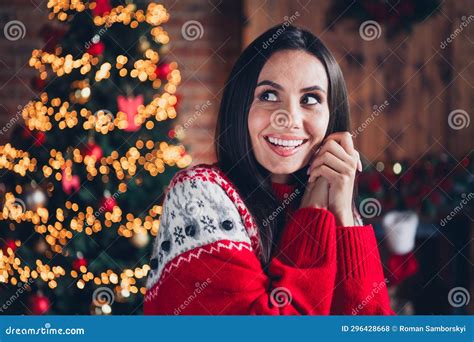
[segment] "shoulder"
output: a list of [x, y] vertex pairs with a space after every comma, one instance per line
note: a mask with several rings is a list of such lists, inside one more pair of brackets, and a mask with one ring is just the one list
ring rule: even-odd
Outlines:
[[168, 188], [166, 198], [172, 197], [174, 190], [172, 189], [177, 187], [183, 191], [190, 188], [204, 193], [211, 194], [225, 195], [221, 204], [227, 203], [228, 204], [232, 203], [239, 214], [250, 238], [252, 242], [252, 246], [260, 257], [260, 245], [258, 233], [258, 227], [253, 216], [245, 204], [237, 188], [222, 170], [218, 167], [217, 163], [211, 164], [205, 164], [203, 163], [184, 170], [179, 171], [172, 180]]
[[[245, 245], [248, 250], [253, 250], [253, 244], [247, 228], [246, 220], [242, 216], [238, 205], [238, 201], [234, 201], [228, 193], [236, 193], [232, 185], [215, 165], [201, 164], [190, 168], [177, 172], [170, 183], [163, 205], [158, 232], [152, 252], [151, 267], [147, 287], [153, 286], [163, 274], [169, 272], [180, 264], [190, 262], [192, 258], [197, 258], [205, 251], [209, 251], [209, 245], [218, 242], [222, 242], [217, 246], [223, 246], [223, 240], [230, 246], [240, 246]], [[219, 251], [212, 249], [212, 254]]]
[[218, 168], [217, 164], [199, 164], [192, 167], [177, 172], [171, 181], [168, 188], [172, 188], [178, 184], [187, 182], [193, 184], [193, 185], [198, 182], [208, 182], [213, 183], [220, 186], [225, 189], [229, 188], [233, 188], [233, 186], [222, 171]]

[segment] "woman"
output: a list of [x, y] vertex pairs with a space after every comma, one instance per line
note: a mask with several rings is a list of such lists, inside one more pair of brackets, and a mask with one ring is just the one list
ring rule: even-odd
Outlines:
[[225, 88], [220, 108], [216, 138], [217, 163], [209, 165], [202, 164], [177, 173], [169, 186], [164, 200], [159, 232], [154, 245], [144, 307], [145, 314], [259, 314], [268, 315], [319, 314], [392, 314], [377, 246], [372, 227], [360, 225], [353, 213], [353, 193], [356, 170], [362, 171], [359, 156], [354, 148], [349, 130], [349, 112], [346, 88], [339, 66], [327, 48], [311, 33], [292, 26], [281, 25], [268, 30], [247, 47], [235, 64]]

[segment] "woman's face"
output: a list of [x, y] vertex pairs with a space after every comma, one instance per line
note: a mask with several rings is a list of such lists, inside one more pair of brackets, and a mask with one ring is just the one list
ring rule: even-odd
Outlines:
[[272, 180], [281, 183], [287, 182], [289, 175], [299, 170], [309, 163], [311, 157], [324, 138], [329, 123], [328, 92], [328, 80], [324, 66], [316, 57], [304, 51], [292, 50], [285, 50], [274, 53], [264, 66], [259, 76], [252, 104], [249, 112], [248, 125], [254, 154], [258, 162], [272, 174]]

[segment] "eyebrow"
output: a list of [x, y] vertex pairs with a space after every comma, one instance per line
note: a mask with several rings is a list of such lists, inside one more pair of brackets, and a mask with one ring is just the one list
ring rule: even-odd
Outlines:
[[[280, 90], [283, 90], [283, 87], [277, 83], [274, 82], [269, 80], [264, 80], [260, 82], [259, 82], [256, 87], [262, 86], [264, 85], [268, 85]], [[321, 87], [317, 85], [313, 85], [315, 86], [312, 86], [304, 88], [301, 89], [301, 92], [305, 92], [317, 90], [326, 93], [326, 91]]]

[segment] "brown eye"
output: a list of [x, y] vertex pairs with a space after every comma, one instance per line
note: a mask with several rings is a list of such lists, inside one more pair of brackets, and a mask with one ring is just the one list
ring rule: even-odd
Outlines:
[[277, 97], [275, 93], [272, 91], [266, 91], [262, 93], [259, 98], [261, 99], [259, 100], [270, 102], [275, 102], [277, 101]]
[[321, 100], [319, 96], [312, 94], [307, 94], [302, 97], [301, 103], [307, 105], [313, 105], [321, 103]]

